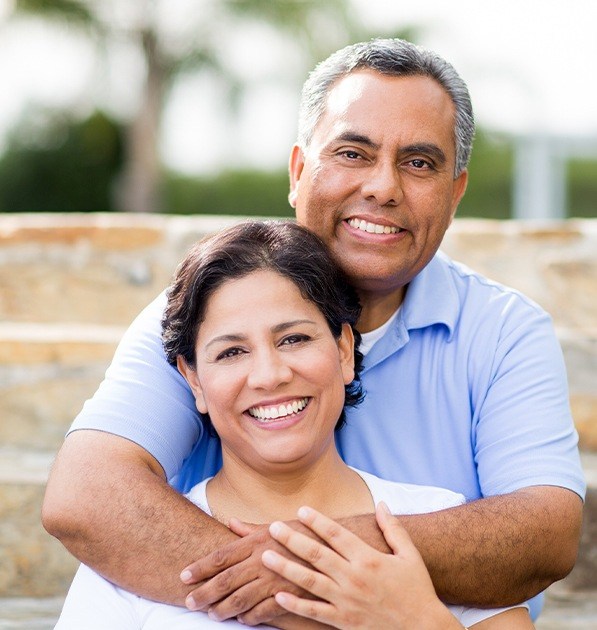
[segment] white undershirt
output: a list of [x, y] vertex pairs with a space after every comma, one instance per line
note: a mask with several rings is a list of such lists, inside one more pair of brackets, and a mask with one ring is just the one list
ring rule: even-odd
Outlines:
[[358, 346], [360, 351], [365, 357], [376, 342], [383, 337], [386, 332], [395, 320], [401, 307], [399, 307], [384, 324], [374, 330], [361, 334], [361, 344]]

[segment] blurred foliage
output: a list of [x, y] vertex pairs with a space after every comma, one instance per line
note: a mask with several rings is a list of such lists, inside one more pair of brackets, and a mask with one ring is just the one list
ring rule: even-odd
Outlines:
[[44, 113], [40, 122], [38, 111], [37, 123], [43, 130], [37, 129], [31, 121], [10, 138], [8, 150], [0, 160], [0, 212], [69, 212], [110, 211], [114, 209], [112, 190], [118, 174], [122, 166], [122, 132], [120, 127], [103, 113], [97, 112], [82, 122], [75, 122], [65, 114]]
[[597, 217], [597, 160], [570, 160], [567, 165], [567, 184], [568, 182], [567, 195], [569, 212], [569, 216], [581, 218]]
[[287, 198], [289, 187], [288, 172], [284, 170], [270, 172], [245, 170], [241, 171], [224, 171], [215, 177], [184, 177], [174, 174], [168, 175], [162, 195], [163, 204], [173, 214], [213, 214], [261, 216], [293, 216], [293, 210], [288, 203]]
[[[115, 211], [114, 192], [122, 170], [124, 127], [98, 111], [83, 121], [75, 121], [66, 113], [31, 112], [10, 139], [8, 149], [0, 161], [0, 212], [66, 212]], [[177, 214], [218, 214], [268, 216], [294, 216], [287, 199], [289, 187], [287, 170], [281, 169], [270, 172], [255, 170], [228, 170], [211, 177], [187, 176], [171, 172], [163, 173], [160, 195], [161, 203], [167, 212]], [[457, 217], [479, 217], [495, 219], [511, 218], [513, 163], [512, 139], [478, 130], [469, 170], [470, 174], [468, 188], [458, 210]], [[568, 203], [570, 217], [597, 217], [597, 160], [574, 160], [568, 164]]]
[[505, 138], [478, 129], [475, 138], [474, 145], [469, 166], [469, 177], [467, 191], [459, 206], [457, 213], [457, 217], [481, 217], [495, 219], [510, 219], [512, 206], [513, 166], [514, 154], [512, 144]]

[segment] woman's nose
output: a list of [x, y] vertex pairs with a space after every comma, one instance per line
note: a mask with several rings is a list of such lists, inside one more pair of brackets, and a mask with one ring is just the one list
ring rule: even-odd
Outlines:
[[247, 381], [250, 387], [257, 389], [263, 389], [272, 390], [282, 384], [288, 383], [292, 378], [292, 370], [278, 351], [274, 350], [271, 351], [255, 353], [250, 369]]

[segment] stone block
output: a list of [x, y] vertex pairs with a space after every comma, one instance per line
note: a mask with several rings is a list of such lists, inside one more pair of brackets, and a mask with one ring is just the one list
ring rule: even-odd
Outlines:
[[59, 542], [47, 534], [41, 525], [40, 514], [47, 472], [53, 455], [3, 448], [0, 452], [0, 520], [0, 593], [2, 597], [43, 597], [64, 596], [72, 579], [78, 563]]
[[122, 329], [71, 325], [26, 325], [2, 324], [0, 328], [0, 426], [0, 444], [56, 451], [62, 442], [66, 430], [85, 402], [95, 391], [101, 381], [122, 333]]

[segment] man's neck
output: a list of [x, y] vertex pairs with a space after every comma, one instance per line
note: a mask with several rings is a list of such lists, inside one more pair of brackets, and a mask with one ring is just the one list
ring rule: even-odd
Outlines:
[[382, 294], [364, 291], [359, 291], [359, 296], [362, 307], [361, 315], [357, 324], [357, 328], [359, 332], [364, 333], [377, 329], [389, 320], [403, 302], [407, 287], [401, 287], [400, 289], [391, 293]]

